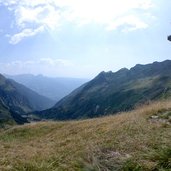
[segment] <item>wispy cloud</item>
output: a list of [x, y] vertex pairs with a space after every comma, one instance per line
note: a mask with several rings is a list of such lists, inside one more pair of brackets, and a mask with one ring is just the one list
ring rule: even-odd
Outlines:
[[[17, 60], [6, 63], [0, 63], [0, 71], [1, 73], [12, 74], [20, 74], [24, 72], [25, 73], [38, 74], [42, 74], [56, 76], [62, 76], [59, 74], [67, 72], [68, 72], [68, 69], [76, 67], [75, 66], [75, 64], [71, 61], [63, 59], [47, 58], [40, 58], [42, 59], [32, 60], [25, 60], [27, 61]], [[65, 74], [67, 75], [69, 73]]]
[[148, 24], [144, 22], [138, 17], [133, 15], [128, 15], [130, 16], [125, 16], [116, 20], [116, 21], [108, 25], [107, 30], [112, 31], [110, 30], [114, 30], [121, 26], [124, 26], [123, 30], [122, 28], [121, 31], [126, 32], [127, 32], [139, 29], [144, 29], [148, 28]]
[[38, 27], [40, 28], [32, 29], [24, 29], [19, 33], [12, 35], [13, 36], [7, 35], [11, 38], [10, 39], [9, 43], [13, 44], [17, 44], [18, 43], [22, 40], [27, 37], [30, 37], [36, 35], [36, 34], [41, 32], [45, 29], [44, 28], [43, 26]]
[[148, 12], [153, 6], [152, 0], [99, 0], [38, 0], [5, 0], [0, 0], [0, 5], [4, 5], [14, 14], [15, 20], [15, 27], [18, 27], [19, 32], [11, 36], [10, 43], [15, 44], [19, 42], [24, 38], [38, 34], [42, 31], [40, 28], [44, 28], [43, 30], [54, 30], [60, 26], [64, 23], [64, 21], [72, 23], [75, 25], [82, 26], [82, 25], [95, 23], [96, 24], [103, 25], [106, 30], [114, 30], [120, 28], [120, 26], [126, 27], [122, 30], [133, 31], [139, 29], [144, 29], [149, 27], [149, 19], [153, 16], [148, 15], [144, 18], [144, 14]]
[[93, 77], [97, 75], [101, 70], [101, 69], [97, 67], [95, 69], [93, 64], [88, 64], [90, 65], [84, 64], [81, 65], [72, 61], [64, 59], [56, 58], [58, 59], [52, 58], [40, 58], [42, 59], [30, 60], [25, 60], [27, 61], [21, 60], [16, 60], [8, 62], [0, 62], [0, 73], [9, 74], [7, 75], [27, 74], [32, 74], [36, 75], [41, 74], [48, 76], [57, 77], [76, 77], [81, 78], [85, 77], [86, 78], [88, 74]]
[[71, 61], [64, 59], [56, 58], [58, 59], [54, 58], [39, 58], [41, 59], [33, 60], [25, 60], [27, 61], [18, 60], [12, 61], [8, 63], [1, 63], [1, 65], [4, 64], [4, 66], [9, 66], [7, 67], [12, 66], [12, 67], [17, 66], [15, 67], [19, 66], [23, 66], [24, 69], [25, 66], [32, 65], [38, 65], [38, 64], [50, 66], [58, 67], [59, 66], [70, 66], [74, 65]]
[[57, 66], [65, 66], [65, 67], [69, 66], [73, 66], [74, 65], [71, 61], [63, 59], [59, 59], [45, 58], [41, 58], [38, 62], [38, 63], [47, 65], [54, 66], [54, 67]]
[[114, 22], [119, 19], [131, 14], [136, 16], [139, 15], [140, 17], [140, 11], [138, 10], [143, 10], [141, 11], [145, 12], [150, 9], [153, 5], [151, 0], [104, 0], [98, 1], [100, 0], [90, 0], [82, 1], [76, 0], [70, 1], [64, 0], [64, 4], [69, 6], [69, 10], [67, 10], [68, 14], [67, 18], [71, 20], [72, 21], [76, 21], [80, 24], [83, 23], [90, 23], [94, 22], [99, 24], [103, 24], [106, 26], [112, 22]]

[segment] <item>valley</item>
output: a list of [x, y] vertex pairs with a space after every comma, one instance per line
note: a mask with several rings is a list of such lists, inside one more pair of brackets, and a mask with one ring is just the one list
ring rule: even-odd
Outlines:
[[53, 78], [40, 75], [35, 76], [30, 74], [24, 74], [22, 75], [5, 75], [6, 77], [14, 80], [19, 83], [24, 85], [24, 86], [28, 87], [39, 94], [48, 98], [56, 102], [60, 100], [64, 97], [83, 84], [89, 81], [89, 79], [73, 78]]
[[45, 171], [50, 170], [69, 171], [123, 171], [168, 171], [171, 167], [171, 145], [170, 147], [171, 136], [171, 61], [167, 60], [162, 62], [155, 62], [150, 64], [144, 65], [139, 64], [129, 70], [124, 68], [116, 72], [102, 72], [89, 82], [85, 83], [51, 107], [54, 102], [48, 98], [39, 94], [28, 88], [0, 74], [0, 170], [5, 171], [9, 170], [12, 171]]

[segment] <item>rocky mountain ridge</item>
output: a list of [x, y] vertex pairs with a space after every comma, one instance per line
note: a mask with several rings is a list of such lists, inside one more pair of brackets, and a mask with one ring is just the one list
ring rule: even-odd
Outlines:
[[157, 100], [166, 99], [171, 97], [171, 61], [167, 60], [162, 62], [155, 62], [151, 64], [143, 65], [139, 64], [129, 70], [129, 69], [124, 68], [116, 72], [102, 72], [96, 77], [92, 80], [77, 89], [57, 103], [53, 108], [35, 113], [40, 117], [61, 120], [75, 119], [90, 118], [104, 115], [113, 114], [118, 112], [130, 110], [141, 104], [146, 103], [153, 100]]

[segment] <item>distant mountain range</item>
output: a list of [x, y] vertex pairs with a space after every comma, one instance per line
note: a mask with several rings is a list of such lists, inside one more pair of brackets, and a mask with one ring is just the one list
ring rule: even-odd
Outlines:
[[35, 113], [40, 117], [51, 119], [63, 120], [74, 119], [90, 118], [104, 115], [113, 114], [118, 112], [130, 110], [134, 108], [134, 107], [143, 103], [147, 103], [152, 100], [166, 99], [171, 97], [171, 60], [167, 60], [163, 62], [155, 62], [151, 64], [143, 65], [139, 64], [129, 70], [124, 68], [116, 72], [102, 72], [96, 77], [94, 79], [83, 85], [61, 100], [53, 107], [50, 109]]
[[54, 105], [54, 101], [51, 100], [46, 97], [42, 96], [26, 87], [12, 80], [8, 79], [7, 79], [2, 75], [0, 73], [0, 122], [9, 121], [10, 121], [11, 118], [18, 123], [19, 123], [26, 120], [21, 116], [29, 112], [40, 110], [43, 110], [51, 107]]
[[12, 75], [14, 76], [8, 75], [4, 75], [8, 78], [15, 80], [15, 81], [24, 85], [27, 87], [28, 87], [39, 94], [49, 98], [55, 101], [56, 102], [63, 98], [65, 96], [72, 92], [72, 91], [80, 86], [86, 82], [90, 80], [86, 79], [76, 78], [53, 78], [40, 75], [35, 76], [30, 74], [25, 74], [21, 75]]

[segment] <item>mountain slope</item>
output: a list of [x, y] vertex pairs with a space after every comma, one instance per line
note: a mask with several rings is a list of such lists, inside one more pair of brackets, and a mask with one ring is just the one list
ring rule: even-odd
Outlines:
[[10, 80], [11, 84], [16, 88], [16, 92], [17, 90], [20, 94], [28, 99], [28, 102], [31, 108], [31, 110], [42, 110], [52, 107], [54, 104], [56, 102], [44, 96], [40, 95], [34, 91], [12, 80]]
[[0, 128], [3, 127], [7, 126], [8, 125], [12, 125], [19, 124], [28, 123], [27, 119], [25, 118], [24, 118], [17, 113], [11, 110], [6, 106], [4, 104], [0, 98]]
[[64, 98], [60, 101], [51, 109], [39, 112], [36, 114], [42, 117], [49, 118], [65, 120], [66, 119], [71, 119], [88, 118], [124, 111], [133, 109], [137, 105], [144, 103], [147, 103], [152, 100], [163, 99], [169, 98], [171, 95], [171, 61], [168, 60], [163, 62], [154, 62], [153, 64], [143, 65], [139, 64], [129, 70], [124, 68], [115, 73], [111, 72], [102, 72], [96, 77], [91, 81], [87, 83]]
[[10, 123], [8, 122], [15, 123], [23, 123], [28, 121], [25, 119], [20, 116], [26, 113], [29, 112], [36, 110], [40, 110], [45, 109], [51, 106], [53, 102], [50, 100], [42, 96], [41, 96], [29, 89], [20, 84], [19, 84], [12, 80], [7, 79], [2, 75], [0, 73], [0, 122], [3, 123]]
[[9, 125], [14, 124], [15, 124], [15, 122], [10, 112], [6, 106], [5, 106], [1, 100], [0, 101], [0, 127], [4, 124], [11, 124]]
[[88, 81], [87, 79], [71, 78], [52, 78], [40, 75], [35, 76], [30, 74], [25, 74], [21, 75], [13, 75], [15, 76], [6, 75], [7, 78], [10, 78], [16, 81], [17, 82], [22, 84], [36, 92], [44, 96], [54, 100], [57, 102], [58, 101], [75, 89], [82, 85], [84, 83]]
[[0, 75], [0, 96], [3, 102], [11, 109], [15, 111], [15, 110], [19, 112], [29, 112], [35, 110], [41, 110], [46, 109], [52, 106], [54, 103], [53, 101], [45, 97], [40, 95], [26, 87], [12, 80], [8, 79], [7, 79], [2, 75]]
[[133, 111], [126, 113], [121, 113], [115, 116], [111, 116], [93, 119], [77, 121], [55, 122], [42, 122], [15, 127], [7, 130], [0, 130], [0, 170], [3, 171], [10, 170], [25, 171], [52, 171], [56, 170], [65, 171], [71, 170], [76, 171], [170, 171], [171, 169], [170, 161], [171, 157], [171, 118], [171, 101], [165, 102], [156, 102], [152, 104], [143, 106]]

